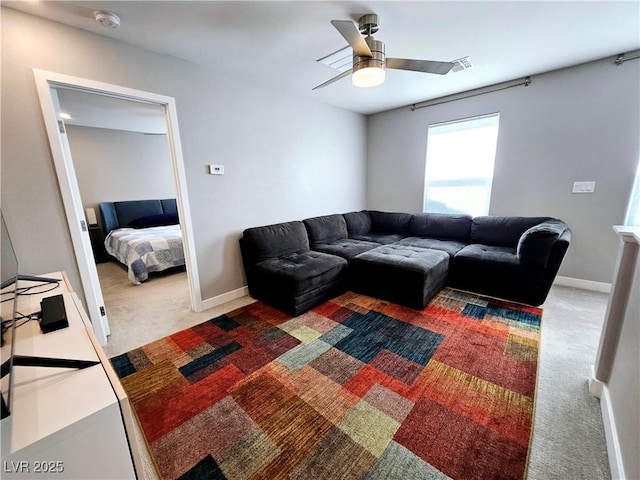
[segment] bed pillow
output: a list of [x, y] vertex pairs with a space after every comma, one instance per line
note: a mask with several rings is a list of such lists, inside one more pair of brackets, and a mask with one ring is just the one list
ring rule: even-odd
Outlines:
[[134, 219], [129, 225], [130, 227], [137, 228], [141, 228], [159, 226], [171, 225], [179, 223], [178, 220], [178, 213], [163, 213], [165, 214], [160, 214], [141, 217]]

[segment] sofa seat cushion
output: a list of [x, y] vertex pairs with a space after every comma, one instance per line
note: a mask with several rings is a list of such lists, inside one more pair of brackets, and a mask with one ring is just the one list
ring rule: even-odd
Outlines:
[[450, 270], [450, 286], [513, 301], [531, 304], [539, 304], [536, 299], [541, 295], [544, 288], [544, 269], [532, 267], [521, 262], [515, 248], [492, 246], [480, 244], [471, 244], [464, 248], [453, 257]]
[[403, 245], [436, 250], [447, 252], [452, 257], [466, 246], [465, 243], [453, 240], [443, 240], [430, 238], [408, 237], [397, 242], [398, 245]]
[[275, 258], [265, 260], [257, 264], [255, 269], [256, 277], [269, 284], [269, 288], [296, 296], [321, 287], [326, 284], [331, 283], [344, 273], [347, 267], [347, 262], [344, 258], [315, 251], [305, 251], [307, 252], [294, 253]]
[[471, 244], [466, 246], [455, 255], [456, 260], [475, 263], [489, 263], [506, 266], [519, 267], [520, 262], [515, 248], [488, 245], [478, 244]]
[[350, 234], [349, 238], [351, 239], [369, 242], [372, 242], [384, 245], [395, 243], [403, 238], [402, 235], [396, 234], [374, 233], [370, 233], [364, 234]]
[[387, 300], [416, 309], [423, 309], [431, 298], [445, 285], [448, 277], [449, 256], [446, 252], [405, 245], [396, 244], [384, 245], [359, 255], [353, 259], [351, 264], [353, 289], [358, 292]]
[[380, 246], [380, 243], [350, 239], [344, 239], [338, 240], [329, 243], [315, 244], [312, 248], [313, 250], [325, 253], [339, 256], [348, 260], [352, 260], [355, 256]]

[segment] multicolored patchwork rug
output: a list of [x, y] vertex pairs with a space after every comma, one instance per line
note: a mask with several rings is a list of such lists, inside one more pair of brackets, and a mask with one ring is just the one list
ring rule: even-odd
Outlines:
[[399, 479], [521, 479], [525, 476], [533, 418], [541, 309], [507, 303], [445, 288], [421, 312], [349, 292], [295, 318], [258, 302], [111, 359], [137, 414], [160, 476], [165, 479]]

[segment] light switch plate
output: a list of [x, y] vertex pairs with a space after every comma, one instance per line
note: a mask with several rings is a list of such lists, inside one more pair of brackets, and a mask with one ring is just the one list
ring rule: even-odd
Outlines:
[[224, 166], [222, 165], [210, 165], [208, 166], [209, 172], [209, 174], [214, 175], [223, 175], [224, 173]]
[[579, 181], [573, 183], [572, 193], [594, 193], [596, 181]]

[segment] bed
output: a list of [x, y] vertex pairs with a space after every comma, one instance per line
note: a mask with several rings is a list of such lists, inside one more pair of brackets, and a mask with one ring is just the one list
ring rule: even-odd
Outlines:
[[129, 280], [134, 284], [138, 285], [147, 280], [150, 272], [159, 272], [185, 265], [184, 253], [181, 230], [178, 220], [176, 199], [163, 199], [161, 200], [143, 200], [112, 202], [103, 202], [98, 205], [105, 239], [105, 248], [108, 254], [127, 267]]

